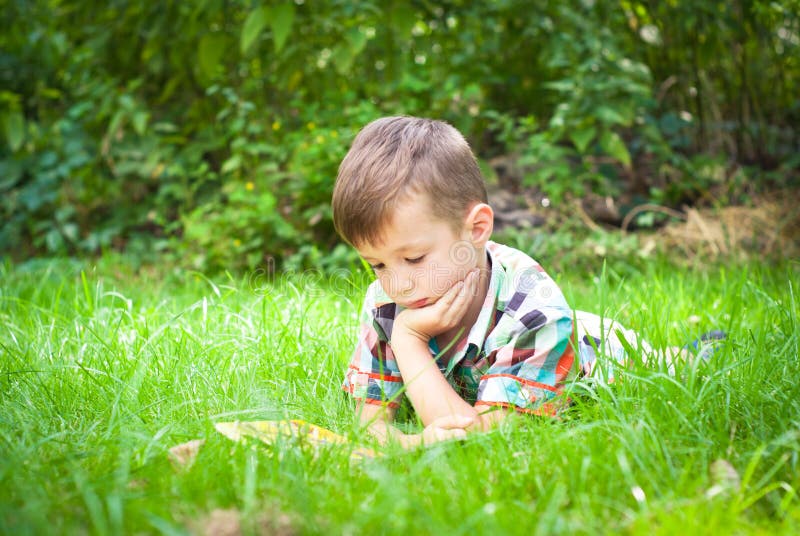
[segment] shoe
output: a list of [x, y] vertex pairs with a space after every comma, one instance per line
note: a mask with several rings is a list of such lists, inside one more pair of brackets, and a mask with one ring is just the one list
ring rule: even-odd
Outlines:
[[707, 360], [711, 358], [721, 346], [721, 342], [727, 338], [727, 333], [720, 330], [712, 330], [701, 335], [696, 339], [684, 346], [683, 348], [692, 352], [702, 359]]

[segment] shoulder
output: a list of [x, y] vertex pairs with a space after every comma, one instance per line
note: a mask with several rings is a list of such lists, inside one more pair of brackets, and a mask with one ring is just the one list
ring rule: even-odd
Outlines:
[[504, 319], [518, 321], [529, 330], [556, 317], [571, 316], [571, 311], [561, 290], [555, 282], [538, 262], [522, 251], [498, 243], [490, 242], [487, 246], [494, 262], [499, 263], [504, 273], [502, 284], [498, 291], [498, 309], [502, 310]]
[[541, 265], [527, 254], [515, 248], [490, 241], [487, 244], [487, 248], [492, 256], [492, 259], [498, 262], [506, 273], [513, 274], [518, 274], [538, 278], [543, 277], [547, 277], [545, 272]]
[[525, 253], [514, 248], [489, 241], [487, 248], [492, 256], [493, 261], [498, 263], [504, 274], [502, 284], [498, 291], [498, 298], [501, 304], [505, 304], [515, 311], [522, 302], [531, 302], [555, 306], [566, 305], [562, 292], [555, 282], [538, 262]]

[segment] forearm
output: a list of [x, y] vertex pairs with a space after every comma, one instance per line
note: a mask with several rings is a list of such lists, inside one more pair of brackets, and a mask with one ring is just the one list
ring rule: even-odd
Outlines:
[[436, 419], [447, 416], [461, 416], [477, 419], [478, 411], [459, 396], [450, 385], [433, 360], [425, 344], [416, 339], [411, 340], [393, 340], [393, 348], [406, 390], [406, 394], [424, 425], [428, 425]]

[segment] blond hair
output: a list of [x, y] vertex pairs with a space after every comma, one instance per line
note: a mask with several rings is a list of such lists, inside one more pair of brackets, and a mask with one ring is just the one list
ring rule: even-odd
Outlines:
[[379, 118], [365, 126], [357, 135], [350, 149], [340, 165], [332, 200], [334, 226], [343, 239], [353, 245], [374, 244], [380, 241], [383, 229], [392, 217], [392, 211], [398, 202], [413, 194], [425, 194], [436, 217], [452, 224], [456, 230], [474, 203], [486, 203], [487, 196], [483, 177], [467, 141], [454, 127], [442, 121], [404, 116]]

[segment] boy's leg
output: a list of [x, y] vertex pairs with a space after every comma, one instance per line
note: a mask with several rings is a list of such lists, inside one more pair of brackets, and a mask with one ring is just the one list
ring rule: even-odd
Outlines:
[[712, 330], [701, 335], [696, 339], [681, 347], [669, 347], [668, 352], [672, 354], [677, 359], [687, 362], [691, 362], [697, 358], [708, 360], [720, 347], [721, 342], [727, 338], [727, 333], [720, 330]]
[[[627, 349], [632, 349], [636, 354], [641, 356], [646, 364], [663, 364], [670, 374], [674, 374], [676, 363], [690, 362], [698, 357], [706, 360], [719, 348], [719, 342], [728, 336], [724, 331], [716, 330], [705, 333], [690, 343], [682, 347], [668, 347], [662, 351], [657, 351], [634, 331], [626, 328], [614, 320], [583, 311], [575, 311], [576, 331], [581, 370], [581, 375], [604, 378], [608, 381], [613, 381], [615, 366], [628, 366], [632, 357]], [[598, 355], [603, 363], [598, 368]]]
[[616, 321], [583, 311], [575, 311], [575, 331], [577, 338], [578, 351], [580, 358], [580, 369], [582, 375], [604, 378], [608, 381], [614, 381], [614, 370], [617, 366], [626, 367], [630, 364], [631, 355], [628, 350], [631, 349], [639, 355], [647, 362], [655, 355], [660, 358], [649, 343], [632, 330], [626, 328]]

